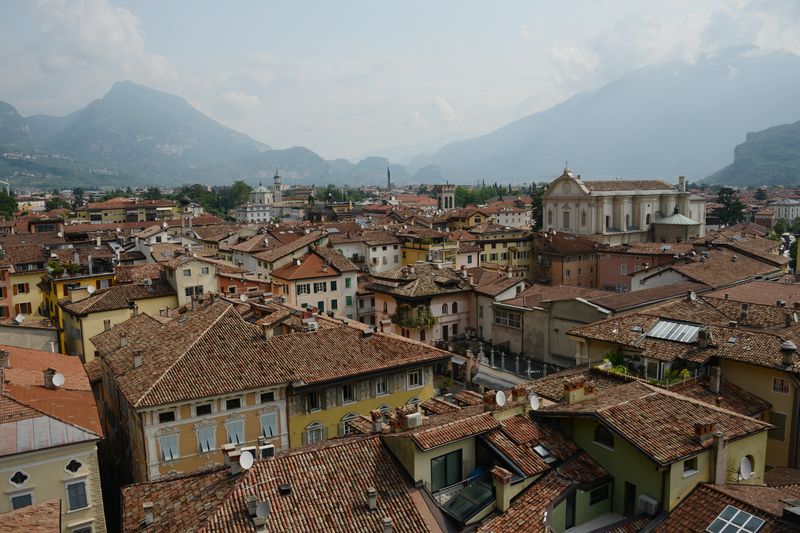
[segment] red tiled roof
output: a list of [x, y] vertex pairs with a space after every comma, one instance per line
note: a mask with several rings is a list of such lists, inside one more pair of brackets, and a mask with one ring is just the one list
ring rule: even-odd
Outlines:
[[0, 513], [0, 533], [61, 533], [61, 500], [55, 499], [36, 504], [9, 512]]

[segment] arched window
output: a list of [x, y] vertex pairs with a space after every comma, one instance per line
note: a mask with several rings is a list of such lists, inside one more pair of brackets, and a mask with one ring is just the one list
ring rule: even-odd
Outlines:
[[602, 425], [598, 425], [595, 429], [593, 439], [595, 443], [610, 449], [614, 449], [614, 440], [613, 436], [609, 430]]
[[448, 313], [448, 304], [444, 303], [443, 305], [442, 303], [442, 315], [447, 315]]
[[547, 219], [547, 223], [550, 225], [554, 224], [553, 223], [553, 214], [551, 210], [548, 211]]
[[351, 435], [356, 433], [355, 429], [349, 422], [353, 421], [359, 417], [359, 413], [350, 412], [341, 419], [340, 430], [340, 435]]
[[581, 226], [584, 227], [586, 226], [587, 220], [587, 216], [585, 211], [582, 211], [581, 214]]
[[646, 225], [648, 225], [648, 227], [651, 223], [651, 214], [648, 213], [646, 216]]
[[419, 406], [420, 402], [419, 398], [415, 397], [412, 398], [405, 403], [408, 405], [412, 405]]
[[387, 301], [383, 301], [383, 312], [386, 313], [388, 312], [388, 303]]
[[458, 313], [458, 304], [457, 302], [453, 302], [452, 305], [452, 313], [454, 314]]
[[425, 342], [426, 340], [426, 331], [423, 329], [421, 329], [419, 333], [419, 339], [421, 342]]

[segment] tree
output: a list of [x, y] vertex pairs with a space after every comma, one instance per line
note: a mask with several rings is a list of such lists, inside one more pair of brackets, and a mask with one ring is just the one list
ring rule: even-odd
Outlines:
[[73, 189], [73, 198], [74, 196], [73, 207], [75, 208], [79, 207], [83, 205], [83, 201], [84, 191], [82, 187], [77, 187]]
[[762, 188], [760, 188], [755, 192], [754, 197], [755, 199], [760, 201], [764, 201], [768, 199], [768, 195], [766, 190]]
[[150, 200], [157, 200], [162, 198], [161, 190], [157, 187], [153, 186], [148, 188], [143, 195], [143, 198]]
[[791, 232], [796, 235], [800, 233], [800, 217], [796, 218], [795, 218], [793, 222], [792, 221]]
[[785, 219], [777, 219], [774, 224], [773, 227], [774, 232], [779, 236], [786, 232], [787, 228], [787, 224]]
[[0, 215], [6, 220], [12, 220], [18, 209], [17, 199], [13, 193], [9, 194], [5, 191], [0, 191]]
[[723, 225], [732, 225], [744, 221], [746, 217], [744, 213], [745, 206], [741, 201], [736, 191], [728, 187], [724, 187], [719, 190], [718, 201], [723, 206], [716, 209], [715, 213]]
[[543, 227], [543, 195], [546, 190], [546, 185], [541, 185], [532, 187], [531, 195], [533, 204], [532, 209], [532, 218], [534, 229], [539, 230]]

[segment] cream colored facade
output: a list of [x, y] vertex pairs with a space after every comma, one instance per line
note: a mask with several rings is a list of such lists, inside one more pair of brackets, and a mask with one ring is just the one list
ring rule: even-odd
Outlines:
[[[42, 272], [23, 272], [12, 272], [10, 276], [11, 296], [13, 307], [10, 311], [12, 316], [19, 314], [27, 316], [38, 316], [40, 308], [44, 301], [44, 294], [38, 285], [42, 280]], [[30, 306], [29, 311], [25, 311], [26, 304]]]
[[[55, 448], [50, 448], [17, 454], [8, 457], [0, 458], [0, 485], [2, 489], [0, 500], [0, 514], [12, 510], [12, 498], [29, 494], [33, 505], [55, 499], [61, 499], [62, 519], [62, 532], [67, 533], [89, 531], [93, 533], [104, 533], [106, 529], [96, 441], [88, 441]], [[87, 507], [71, 510], [68, 492], [68, 485], [85, 483]], [[16, 484], [11, 481], [16, 472], [22, 472], [27, 478], [23, 484]], [[66, 466], [76, 460], [81, 466], [73, 473]], [[81, 529], [91, 526], [91, 530]]]
[[679, 213], [699, 222], [701, 236], [705, 234], [705, 200], [685, 191], [685, 179], [676, 189], [667, 185], [663, 188], [656, 187], [659, 182], [653, 182], [648, 188], [634, 189], [621, 180], [619, 190], [611, 190], [607, 187], [592, 189], [592, 182], [585, 182], [565, 169], [564, 173], [552, 183], [543, 196], [543, 229], [584, 235], [594, 240], [608, 244], [618, 244], [651, 240], [651, 225], [659, 219], [672, 215], [677, 205]]
[[181, 306], [190, 302], [193, 295], [195, 295], [218, 292], [217, 267], [212, 263], [194, 259], [181, 264], [173, 269], [168, 267], [165, 271], [167, 280], [177, 293], [178, 305]]

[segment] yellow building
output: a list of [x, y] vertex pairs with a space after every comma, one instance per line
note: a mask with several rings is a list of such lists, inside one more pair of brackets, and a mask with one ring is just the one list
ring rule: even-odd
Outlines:
[[400, 232], [396, 235], [403, 241], [402, 250], [402, 264], [407, 266], [416, 264], [420, 262], [428, 262], [432, 261], [451, 262], [455, 264], [459, 249], [458, 242], [451, 242], [447, 234], [434, 230], [414, 228]]
[[478, 238], [472, 242], [481, 248], [480, 255], [480, 265], [488, 269], [495, 270], [510, 268], [515, 276], [533, 278], [532, 261], [532, 238], [530, 232], [515, 228], [501, 226], [491, 222], [487, 222], [470, 230], [470, 234]]
[[104, 223], [145, 222], [149, 221], [166, 220], [177, 218], [180, 213], [180, 208], [175, 202], [168, 200], [143, 200], [118, 197], [102, 202], [90, 203], [76, 209], [76, 216], [81, 222]]
[[[114, 272], [110, 261], [94, 261], [90, 252], [95, 249], [82, 250], [80, 252], [74, 251], [77, 261], [65, 264], [70, 265], [68, 270], [59, 264], [56, 271], [50, 269], [41, 278], [39, 285], [42, 289], [43, 297], [42, 307], [45, 315], [53, 320], [59, 332], [59, 351], [65, 353], [65, 343], [63, 313], [59, 303], [69, 298], [70, 292], [75, 289], [84, 288], [88, 290], [99, 290], [106, 289], [112, 286], [114, 282]], [[71, 249], [63, 252], [72, 253]]]
[[174, 288], [160, 279], [133, 284], [115, 285], [107, 289], [97, 291], [85, 286], [72, 289], [67, 299], [60, 302], [63, 324], [65, 353], [80, 356], [85, 364], [95, 359], [95, 348], [90, 338], [130, 318], [133, 313], [147, 313], [153, 316], [158, 316], [168, 309], [178, 307], [178, 301]]
[[10, 265], [8, 272], [9, 279], [7, 283], [8, 293], [5, 297], [12, 299], [8, 311], [9, 316], [21, 315], [25, 316], [38, 315], [43, 306], [43, 294], [39, 285], [42, 275], [46, 269], [48, 258], [47, 252], [43, 246], [36, 244], [28, 245], [5, 246], [3, 250], [5, 254], [5, 259]]
[[0, 513], [53, 500], [61, 500], [61, 530], [65, 533], [101, 533], [106, 531], [97, 447], [103, 433], [91, 389], [83, 366], [79, 360], [65, 355], [0, 345], [0, 379], [5, 384], [0, 391], [0, 449], [0, 479], [5, 480], [4, 497], [0, 498]]
[[214, 300], [167, 321], [140, 314], [91, 339], [100, 355], [102, 379], [100, 395], [108, 431], [116, 427], [108, 446], [121, 483], [153, 479], [172, 471], [190, 471], [210, 463], [223, 461], [221, 446], [230, 443], [252, 451], [257, 456], [346, 433], [344, 422], [374, 409], [421, 401], [433, 395], [432, 364], [448, 359], [448, 353], [388, 335], [367, 333], [356, 327], [328, 320], [305, 319], [307, 332], [273, 336], [273, 330], [246, 322], [229, 303]]

